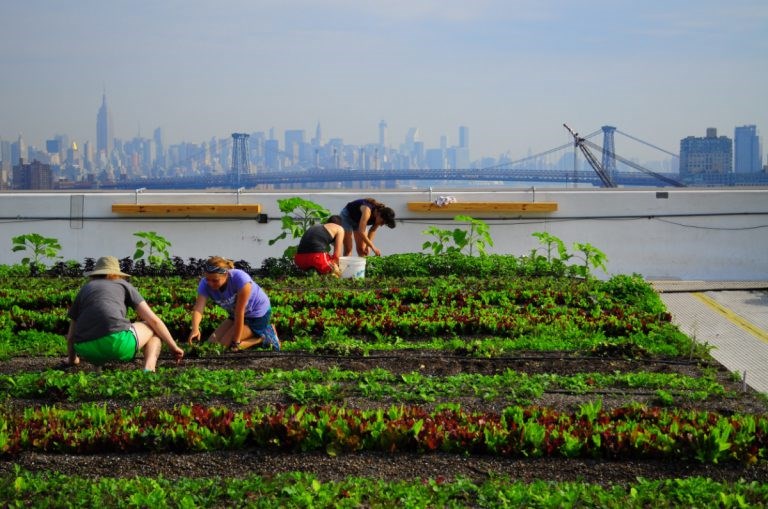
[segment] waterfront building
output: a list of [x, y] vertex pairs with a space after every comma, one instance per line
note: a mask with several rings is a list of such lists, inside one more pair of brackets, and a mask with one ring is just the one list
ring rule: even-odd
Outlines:
[[735, 173], [756, 173], [762, 170], [762, 154], [759, 136], [755, 125], [746, 125], [735, 128], [734, 139], [734, 169]]
[[680, 165], [679, 172], [682, 177], [701, 174], [723, 174], [732, 173], [733, 147], [731, 139], [725, 136], [717, 136], [717, 128], [707, 128], [705, 138], [690, 136], [680, 140]]
[[53, 189], [53, 177], [50, 164], [44, 164], [37, 160], [32, 161], [32, 163], [24, 164], [22, 159], [18, 164], [13, 167], [13, 181], [12, 188], [18, 190], [48, 190]]

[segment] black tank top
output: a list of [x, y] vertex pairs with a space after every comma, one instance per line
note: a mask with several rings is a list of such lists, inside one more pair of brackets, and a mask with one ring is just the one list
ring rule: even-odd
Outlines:
[[361, 206], [366, 206], [372, 211], [367, 222], [367, 225], [371, 226], [375, 224], [374, 212], [375, 208], [373, 204], [366, 199], [359, 199], [349, 203], [345, 206], [356, 230], [362, 217], [362, 211], [360, 210]]
[[299, 254], [310, 253], [327, 252], [329, 247], [333, 240], [333, 238], [324, 225], [320, 224], [318, 225], [314, 225], [307, 229], [305, 233], [300, 240], [297, 251]]

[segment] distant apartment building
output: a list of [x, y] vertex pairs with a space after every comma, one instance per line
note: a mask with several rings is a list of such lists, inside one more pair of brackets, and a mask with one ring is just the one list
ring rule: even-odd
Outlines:
[[22, 159], [18, 164], [13, 167], [12, 189], [19, 190], [36, 190], [53, 189], [53, 176], [50, 164], [44, 164], [36, 160], [31, 163], [25, 165]]
[[762, 170], [762, 153], [760, 141], [757, 130], [756, 125], [747, 125], [735, 128], [734, 139], [734, 169], [735, 173], [755, 173]]
[[725, 136], [717, 136], [717, 128], [707, 128], [705, 138], [689, 136], [680, 141], [680, 164], [679, 171], [681, 176], [704, 174], [721, 174], [732, 173], [733, 149], [733, 144], [731, 139]]

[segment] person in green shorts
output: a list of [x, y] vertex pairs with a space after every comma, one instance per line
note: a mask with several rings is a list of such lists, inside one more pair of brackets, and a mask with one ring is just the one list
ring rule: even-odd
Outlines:
[[[70, 323], [67, 335], [68, 353], [67, 366], [79, 364], [81, 358], [98, 366], [111, 361], [132, 361], [139, 350], [143, 352], [145, 371], [155, 371], [162, 344], [166, 343], [179, 363], [185, 353], [176, 343], [165, 324], [151, 309], [139, 292], [125, 279], [131, 276], [121, 271], [116, 257], [107, 256], [97, 259], [93, 271], [84, 274], [90, 279], [79, 291], [68, 312]], [[131, 323], [126, 316], [128, 306], [134, 309], [141, 321]]]

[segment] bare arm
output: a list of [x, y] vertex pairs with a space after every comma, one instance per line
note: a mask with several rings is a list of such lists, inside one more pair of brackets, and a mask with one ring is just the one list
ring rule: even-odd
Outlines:
[[367, 206], [361, 206], [361, 219], [358, 226], [357, 233], [358, 241], [362, 241], [364, 251], [369, 247], [378, 257], [381, 254], [379, 249], [375, 247], [372, 240], [375, 235], [377, 227], [375, 224], [367, 231], [367, 224], [370, 219], [373, 212], [371, 208]]
[[136, 308], [136, 312], [139, 318], [151, 328], [154, 332], [172, 351], [179, 360], [183, 355], [183, 350], [179, 348], [163, 321], [152, 311], [146, 301], [142, 301]]
[[333, 251], [332, 258], [337, 259], [342, 255], [343, 251], [344, 229], [340, 225], [330, 224], [332, 225], [325, 225], [334, 227], [330, 230], [333, 240]]
[[200, 335], [199, 326], [201, 322], [204, 309], [207, 301], [206, 297], [202, 295], [198, 295], [192, 311], [191, 328], [188, 338], [188, 343], [191, 343], [195, 340], [200, 340]]
[[67, 334], [67, 353], [68, 357], [67, 361], [69, 365], [74, 365], [79, 363], [79, 359], [75, 352], [74, 347], [74, 331], [76, 323], [75, 320], [70, 320], [70, 322]]

